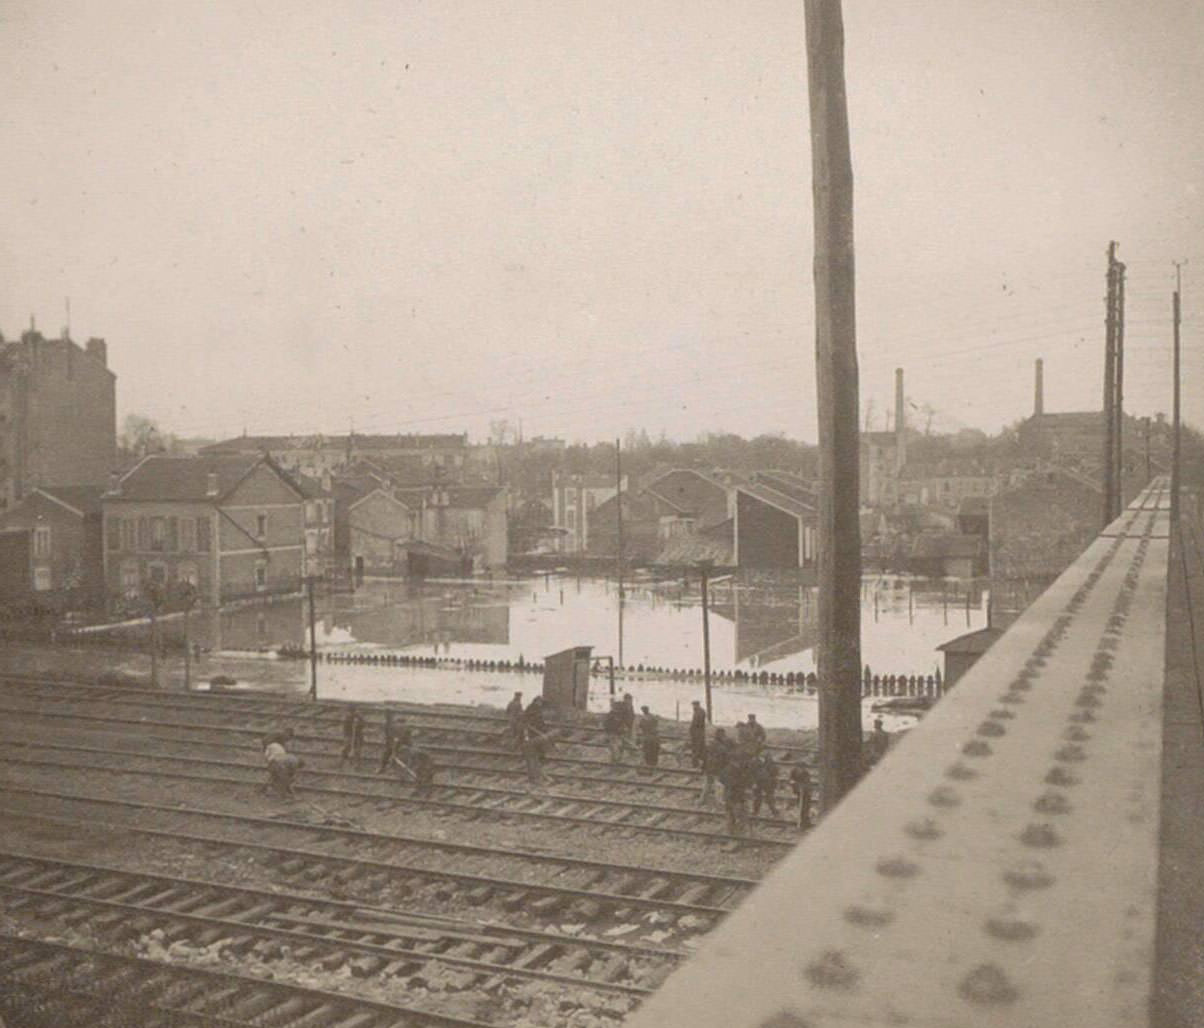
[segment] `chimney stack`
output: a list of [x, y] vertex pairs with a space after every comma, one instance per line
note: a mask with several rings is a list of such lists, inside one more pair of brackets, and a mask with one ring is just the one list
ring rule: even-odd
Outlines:
[[104, 338], [92, 337], [87, 341], [85, 351], [101, 364], [107, 366], [107, 346]]
[[1035, 363], [1035, 384], [1034, 407], [1034, 415], [1039, 416], [1043, 415], [1043, 360], [1038, 358]]
[[896, 464], [896, 470], [901, 471], [906, 462], [906, 439], [904, 386], [903, 369], [898, 367], [895, 372], [896, 385], [895, 408]]

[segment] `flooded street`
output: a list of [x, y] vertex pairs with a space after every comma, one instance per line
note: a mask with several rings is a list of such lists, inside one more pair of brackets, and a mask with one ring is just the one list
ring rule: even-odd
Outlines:
[[[401, 653], [469, 661], [534, 661], [572, 645], [593, 645], [595, 654], [617, 656], [619, 601], [614, 581], [551, 575], [527, 580], [488, 581], [369, 582], [354, 594], [320, 598], [316, 628], [320, 651], [328, 653]], [[862, 660], [879, 674], [931, 675], [940, 665], [939, 643], [985, 625], [985, 593], [962, 584], [867, 576], [862, 589]], [[623, 604], [623, 659], [625, 667], [647, 671], [619, 680], [618, 691], [628, 690], [663, 717], [687, 716], [691, 699], [701, 698], [701, 682], [672, 680], [652, 669], [689, 669], [702, 667], [702, 613], [696, 580], [685, 586], [678, 580], [638, 580], [627, 588]], [[788, 586], [738, 587], [721, 579], [712, 589], [709, 627], [713, 670], [814, 671], [815, 590]], [[309, 613], [299, 598], [192, 616], [189, 635], [207, 651], [193, 670], [196, 683], [226, 673], [248, 687], [304, 692], [310, 680], [307, 661], [275, 659], [280, 647], [305, 648]], [[528, 698], [542, 687], [538, 674], [441, 668], [388, 667], [322, 662], [319, 666], [321, 695], [329, 698], [504, 705], [513, 691], [522, 689]], [[713, 688], [716, 722], [730, 722], [752, 711], [770, 726], [809, 727], [816, 723], [816, 698], [779, 687], [724, 681]], [[7, 653], [5, 666], [29, 670], [44, 667], [48, 655]], [[147, 675], [147, 656], [102, 658], [129, 674]], [[604, 710], [610, 698], [605, 677], [593, 678], [590, 709]], [[164, 661], [163, 681], [182, 683], [182, 660], [177, 656]], [[82, 651], [74, 658], [83, 674], [97, 665], [98, 655]], [[178, 634], [183, 626], [176, 618], [163, 631]], [[59, 667], [70, 654], [60, 648], [54, 660]]]

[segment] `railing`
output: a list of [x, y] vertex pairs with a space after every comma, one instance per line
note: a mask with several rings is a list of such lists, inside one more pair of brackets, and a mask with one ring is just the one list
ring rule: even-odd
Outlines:
[[1157, 912], [1169, 514], [1166, 482], [1159, 480], [1143, 493], [1011, 627], [933, 710], [796, 849], [631, 1019], [632, 1028], [802, 1028], [835, 1025], [990, 1026], [1124, 1028], [1148, 1024]]

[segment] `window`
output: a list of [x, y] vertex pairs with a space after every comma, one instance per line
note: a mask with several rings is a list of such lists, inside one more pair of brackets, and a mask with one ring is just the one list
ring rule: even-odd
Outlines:
[[197, 519], [187, 517], [181, 519], [179, 524], [180, 534], [180, 551], [187, 553], [195, 552], [197, 548], [197, 533], [196, 531]]
[[168, 579], [168, 574], [166, 565], [156, 562], [148, 564], [147, 573], [147, 577], [150, 584], [157, 586], [166, 586]]
[[182, 583], [186, 583], [194, 587], [199, 586], [199, 578], [197, 566], [190, 562], [184, 562], [179, 565], [177, 569], [177, 580]]
[[255, 579], [255, 585], [257, 590], [264, 590], [267, 584], [266, 571], [267, 571], [266, 564], [261, 562], [256, 564], [254, 575]]
[[198, 552], [207, 553], [211, 551], [211, 521], [207, 518], [196, 518], [196, 548]]
[[149, 549], [154, 552], [165, 552], [167, 537], [166, 519], [162, 517], [152, 517], [150, 520], [150, 538]]
[[108, 551], [118, 551], [122, 548], [123, 522], [121, 518], [111, 517], [106, 522], [106, 543]]
[[123, 562], [121, 569], [121, 577], [122, 591], [127, 598], [132, 598], [138, 596], [140, 585], [140, 580], [138, 562], [133, 560]]
[[35, 558], [49, 558], [51, 551], [51, 530], [49, 526], [39, 525], [34, 529], [34, 545], [33, 549]]
[[34, 589], [41, 592], [48, 591], [52, 588], [52, 583], [51, 568], [44, 566], [39, 566], [34, 569]]
[[267, 534], [267, 527], [268, 517], [266, 513], [258, 513], [256, 521], [256, 534], [259, 539], [264, 539]]
[[166, 546], [168, 552], [177, 552], [179, 548], [179, 520], [176, 516], [171, 516], [166, 519]]
[[140, 551], [145, 551], [150, 549], [150, 540], [151, 536], [150, 519], [145, 516], [139, 516], [137, 523], [137, 549]]
[[135, 552], [136, 548], [136, 533], [137, 523], [135, 519], [131, 518], [116, 519], [120, 522], [121, 530], [121, 550], [128, 552]]

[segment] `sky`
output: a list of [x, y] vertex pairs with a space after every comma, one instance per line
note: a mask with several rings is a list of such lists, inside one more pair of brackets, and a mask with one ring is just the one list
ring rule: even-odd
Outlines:
[[[122, 416], [138, 412], [176, 434], [465, 431], [479, 439], [502, 418], [535, 434], [592, 442], [637, 429], [685, 441], [714, 430], [816, 439], [810, 151], [802, 0], [591, 0], [587, 2], [449, 0], [81, 2], [0, 0], [0, 227], [0, 332], [12, 339], [30, 324], [57, 336], [69, 313], [72, 338], [106, 337]], [[1032, 412], [1034, 359], [1044, 358], [1046, 410], [1098, 410], [1102, 390], [1105, 251], [1113, 239], [1126, 266], [1126, 407], [1138, 415], [1169, 411], [1172, 262], [1183, 259], [1184, 416], [1204, 425], [1204, 78], [1198, 71], [1204, 8], [1193, 0], [1043, 0], [1004, 4], [982, 0], [845, 0], [846, 63], [855, 182], [858, 342], [863, 423], [881, 429], [892, 405], [894, 368], [904, 368], [911, 420], [918, 428], [996, 430]]]

